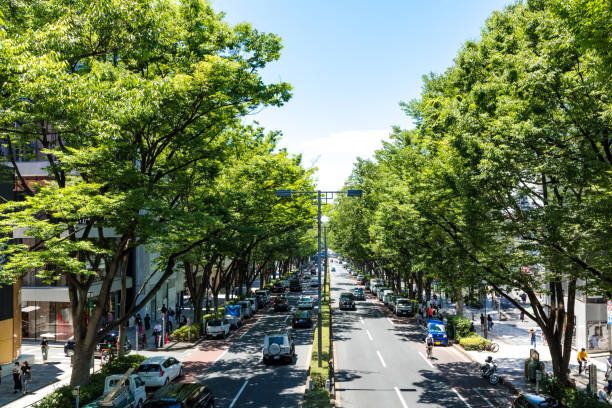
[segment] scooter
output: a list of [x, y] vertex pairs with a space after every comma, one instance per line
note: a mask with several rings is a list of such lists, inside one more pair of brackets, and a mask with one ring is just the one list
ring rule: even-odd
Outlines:
[[485, 363], [479, 367], [479, 373], [481, 377], [486, 378], [493, 386], [502, 380], [501, 376], [497, 372], [497, 366], [490, 355], [485, 361]]

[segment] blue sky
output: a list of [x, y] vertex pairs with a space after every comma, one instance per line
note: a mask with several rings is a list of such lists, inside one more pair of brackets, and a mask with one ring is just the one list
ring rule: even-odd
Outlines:
[[226, 12], [226, 20], [231, 23], [247, 21], [260, 31], [273, 32], [281, 37], [284, 47], [280, 60], [266, 68], [262, 75], [268, 81], [286, 81], [293, 86], [293, 97], [284, 107], [267, 109], [250, 116], [247, 120], [255, 120], [268, 129], [283, 131], [282, 145], [290, 152], [303, 154], [305, 164], [308, 168], [314, 161], [317, 171], [318, 187], [322, 189], [340, 189], [350, 173], [356, 157], [370, 158], [394, 124], [408, 129], [413, 126], [398, 106], [399, 102], [419, 97], [423, 75], [432, 72], [442, 72], [451, 65], [458, 50], [465, 41], [478, 38], [487, 17], [495, 10], [499, 10], [511, 2], [507, 0], [315, 0], [308, 1], [287, 0], [211, 0], [214, 10]]

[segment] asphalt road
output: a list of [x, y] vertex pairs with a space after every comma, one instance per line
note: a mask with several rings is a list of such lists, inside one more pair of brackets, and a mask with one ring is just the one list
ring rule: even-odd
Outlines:
[[339, 375], [336, 382], [340, 405], [347, 408], [374, 407], [436, 407], [487, 408], [510, 407], [513, 396], [503, 385], [492, 386], [485, 380], [473, 374], [476, 366], [452, 347], [435, 347], [432, 360], [425, 358], [423, 330], [410, 319], [394, 317], [380, 302], [369, 297], [366, 301], [357, 302], [357, 311], [341, 311], [336, 307], [340, 292], [350, 290], [356, 286], [356, 282], [339, 263], [331, 263], [336, 269], [331, 278], [332, 296], [334, 302], [333, 325]]
[[253, 407], [297, 407], [303, 398], [304, 390], [310, 358], [313, 335], [313, 328], [300, 328], [294, 330], [297, 359], [292, 364], [264, 365], [262, 359], [262, 351], [265, 332], [276, 329], [291, 327], [291, 317], [300, 294], [316, 295], [316, 289], [305, 285], [306, 290], [300, 293], [288, 293], [289, 303], [291, 307], [290, 312], [279, 312], [267, 311], [258, 322], [241, 335], [213, 365], [197, 377], [213, 390], [215, 397], [215, 406], [222, 408]]

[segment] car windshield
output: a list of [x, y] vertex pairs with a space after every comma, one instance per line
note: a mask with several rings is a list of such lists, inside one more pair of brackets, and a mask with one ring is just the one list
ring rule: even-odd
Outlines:
[[409, 303], [409, 301], [405, 300], [401, 300], [397, 301], [397, 304], [400, 305], [408, 305]]
[[308, 297], [304, 297], [300, 300], [303, 302], [310, 302], [311, 299]]
[[443, 332], [445, 331], [444, 326], [438, 324], [432, 323], [431, 322], [428, 326], [429, 331], [434, 332]]
[[211, 320], [208, 322], [208, 326], [221, 326], [221, 320], [217, 319], [213, 319], [215, 320]]
[[354, 299], [354, 295], [351, 293], [345, 293], [341, 294], [341, 296], [342, 299], [347, 299], [351, 300]]
[[269, 336], [268, 339], [268, 343], [270, 344], [274, 344], [283, 345], [284, 341], [284, 340], [283, 336], [279, 335], [275, 336]]
[[160, 368], [159, 364], [141, 364], [138, 369], [138, 372], [142, 373], [143, 372], [157, 372], [161, 369]]

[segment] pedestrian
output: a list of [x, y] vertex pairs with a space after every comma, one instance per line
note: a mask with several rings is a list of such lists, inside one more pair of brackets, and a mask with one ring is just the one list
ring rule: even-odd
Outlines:
[[30, 367], [28, 362], [24, 361], [21, 367], [21, 384], [23, 396], [24, 395], [28, 393], [28, 388], [31, 381], [31, 367]]
[[526, 303], [526, 299], [527, 297], [525, 293], [522, 293], [521, 295], [521, 299], [523, 303]]
[[585, 348], [583, 348], [579, 351], [577, 355], [577, 359], [579, 366], [579, 375], [581, 375], [583, 368], [583, 364], [586, 372], [586, 368], [588, 357]]
[[530, 345], [534, 348], [532, 349], [536, 349], [536, 333], [534, 329], [532, 328], [529, 329], [529, 333]]
[[483, 329], [484, 331], [485, 323], [485, 316], [481, 313], [480, 317], [481, 329]]
[[181, 326], [183, 326], [187, 324], [187, 319], [185, 315], [183, 315], [182, 318], [181, 322]]
[[521, 322], [524, 322], [524, 310], [521, 310], [520, 314], [520, 318]]
[[167, 308], [165, 304], [163, 304], [161, 310], [162, 313], [165, 314], [166, 314], [168, 309]]
[[488, 331], [491, 331], [493, 326], [493, 322], [492, 318], [490, 314], [488, 314], [487, 319], [487, 323]]
[[141, 313], [137, 313], [136, 318], [136, 324], [137, 326], [141, 326], [142, 324], [142, 318], [140, 314]]
[[158, 320], [155, 325], [153, 329], [153, 333], [155, 337], [155, 347], [161, 347], [161, 333], [162, 329], [161, 325]]
[[48, 340], [45, 338], [43, 338], [40, 344], [42, 353], [43, 363], [46, 363], [48, 356], [48, 348], [49, 350]]
[[612, 352], [611, 350], [609, 356], [606, 360], [607, 369], [606, 371], [605, 378], [608, 383], [608, 390], [612, 390]]
[[148, 313], [146, 313], [144, 320], [145, 326], [145, 330], [149, 330], [151, 327], [151, 319]]
[[168, 334], [172, 333], [173, 329], [173, 315], [169, 313], [167, 320], [167, 332]]
[[15, 362], [12, 370], [14, 385], [14, 393], [16, 393], [22, 389], [20, 375], [21, 377], [21, 371], [19, 362]]
[[475, 332], [475, 328], [473, 322], [470, 322], [470, 326], [469, 331], [471, 332]]

